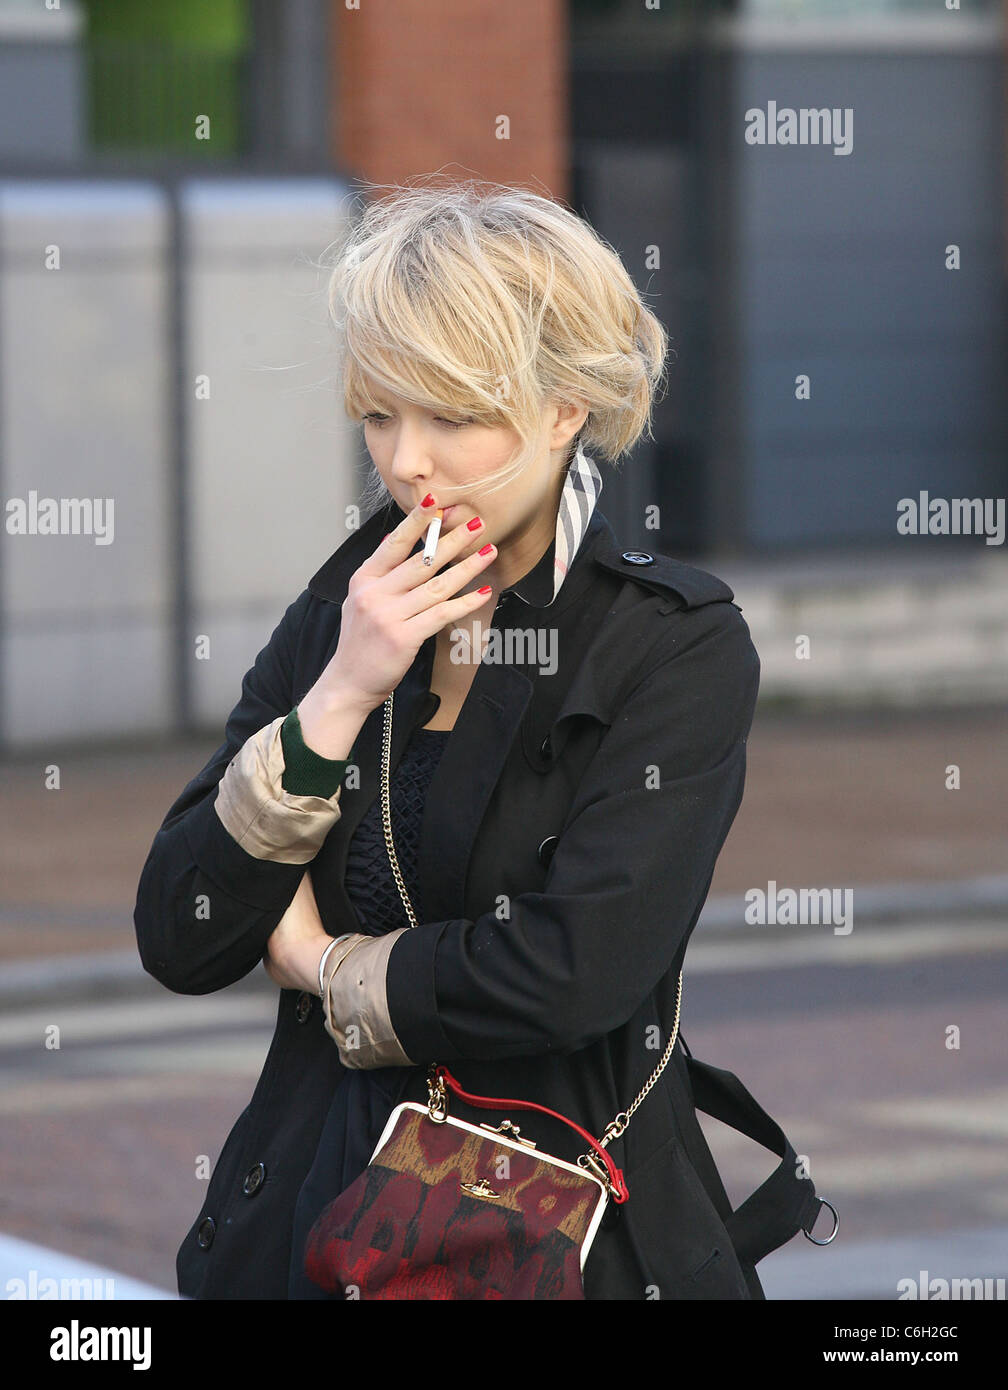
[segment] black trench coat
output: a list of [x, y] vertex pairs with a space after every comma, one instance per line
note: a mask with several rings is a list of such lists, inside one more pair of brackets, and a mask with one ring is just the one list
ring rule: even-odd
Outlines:
[[[597, 507], [555, 602], [540, 612], [505, 591], [491, 621], [501, 632], [544, 620], [554, 632], [558, 668], [483, 659], [432, 782], [424, 810], [419, 861], [426, 920], [396, 942], [388, 962], [387, 999], [397, 1037], [418, 1066], [385, 1070], [387, 1101], [371, 1119], [373, 1143], [394, 1103], [426, 1099], [426, 1063], [445, 1062], [468, 1092], [538, 1101], [599, 1135], [634, 1100], [664, 1051], [673, 1019], [678, 975], [721, 848], [743, 796], [746, 747], [759, 681], [759, 660], [730, 588], [715, 576], [660, 554], [622, 550]], [[626, 1176], [630, 1201], [607, 1212], [583, 1271], [587, 1299], [763, 1298], [754, 1262], [810, 1222], [819, 1205], [810, 1181], [795, 1182], [792, 1146], [731, 1074], [693, 1062], [680, 1039], [661, 1078], [609, 1151]], [[295, 706], [315, 682], [336, 648], [348, 579], [403, 514], [394, 503], [376, 513], [333, 554], [289, 607], [246, 677], [222, 745], [170, 808], [143, 867], [134, 914], [144, 969], [173, 992], [198, 995], [222, 989], [256, 969], [305, 867], [255, 859], [231, 839], [214, 811], [215, 790], [231, 758], [249, 737]], [[225, 1141], [201, 1210], [177, 1253], [179, 1291], [194, 1299], [303, 1297], [300, 1251], [291, 1247], [295, 1213], [335, 1091], [347, 1076], [315, 996], [282, 990], [272, 1044], [254, 1094]], [[323, 924], [332, 935], [361, 928], [342, 884], [349, 840], [378, 791], [382, 707], [369, 714], [354, 748], [361, 786], [341, 789], [340, 817], [310, 867]], [[696, 1116], [697, 1105], [742, 1129], [783, 1157], [772, 1179], [734, 1216]], [[430, 638], [396, 690], [391, 766], [438, 703], [429, 688], [435, 641]], [[585, 1145], [556, 1119], [526, 1113], [522, 1129], [545, 1151], [574, 1162]], [[212, 893], [212, 921], [196, 918], [194, 899]], [[495, 1124], [507, 1109], [462, 1116]]]

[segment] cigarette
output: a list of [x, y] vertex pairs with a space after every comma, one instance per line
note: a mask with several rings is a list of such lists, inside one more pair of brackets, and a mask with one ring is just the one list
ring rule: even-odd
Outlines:
[[443, 508], [437, 508], [428, 528], [423, 555], [423, 563], [428, 566], [432, 564], [441, 528], [441, 521], [443, 514]]

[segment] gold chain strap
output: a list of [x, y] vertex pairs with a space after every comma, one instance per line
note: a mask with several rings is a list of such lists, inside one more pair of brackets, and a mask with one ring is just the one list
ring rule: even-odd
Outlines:
[[[416, 927], [418, 922], [407, 892], [394, 847], [391, 824], [390, 765], [394, 690], [384, 704], [383, 742], [381, 772], [381, 799], [384, 834], [391, 866], [411, 927]], [[633, 1114], [655, 1084], [670, 1060], [678, 1034], [682, 988], [682, 972], [679, 973], [674, 1023], [670, 1038], [662, 1058], [634, 1101], [626, 1111], [621, 1111], [606, 1127], [604, 1134], [598, 1141], [600, 1147], [606, 1147], [612, 1139], [620, 1137], [626, 1129]], [[595, 1157], [584, 1153], [577, 1161], [579, 1166], [592, 1168], [599, 1175], [605, 1177], [605, 1170]]]
[[411, 927], [416, 927], [418, 922], [406, 890], [404, 879], [399, 867], [393, 841], [391, 823], [390, 778], [389, 770], [391, 749], [392, 719], [394, 690], [384, 704], [383, 745], [381, 771], [381, 800], [384, 834], [391, 866]]

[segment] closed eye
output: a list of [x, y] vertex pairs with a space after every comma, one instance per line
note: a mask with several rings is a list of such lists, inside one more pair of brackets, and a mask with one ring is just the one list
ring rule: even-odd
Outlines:
[[[380, 426], [388, 421], [390, 417], [376, 412], [372, 412], [361, 417], [363, 422]], [[450, 420], [444, 417], [434, 417], [436, 421], [452, 429], [458, 429], [475, 422], [471, 419], [456, 421]]]

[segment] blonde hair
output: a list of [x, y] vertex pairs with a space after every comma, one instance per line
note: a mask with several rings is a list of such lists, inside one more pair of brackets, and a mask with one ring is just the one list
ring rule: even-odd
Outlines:
[[[329, 313], [341, 336], [344, 408], [352, 420], [382, 408], [371, 389], [387, 390], [419, 406], [461, 413], [483, 425], [510, 425], [522, 441], [506, 467], [479, 480], [482, 492], [503, 486], [535, 457], [542, 429], [541, 413], [549, 399], [586, 402], [590, 411], [568, 454], [571, 459], [578, 445], [615, 463], [651, 425], [652, 402], [663, 376], [668, 340], [665, 329], [646, 306], [617, 253], [585, 221], [557, 202], [521, 188], [475, 181], [440, 180], [404, 185], [365, 185], [372, 193], [391, 189], [390, 196], [372, 199], [335, 248], [337, 259], [328, 282]], [[391, 497], [374, 467], [362, 502], [384, 504]]]

